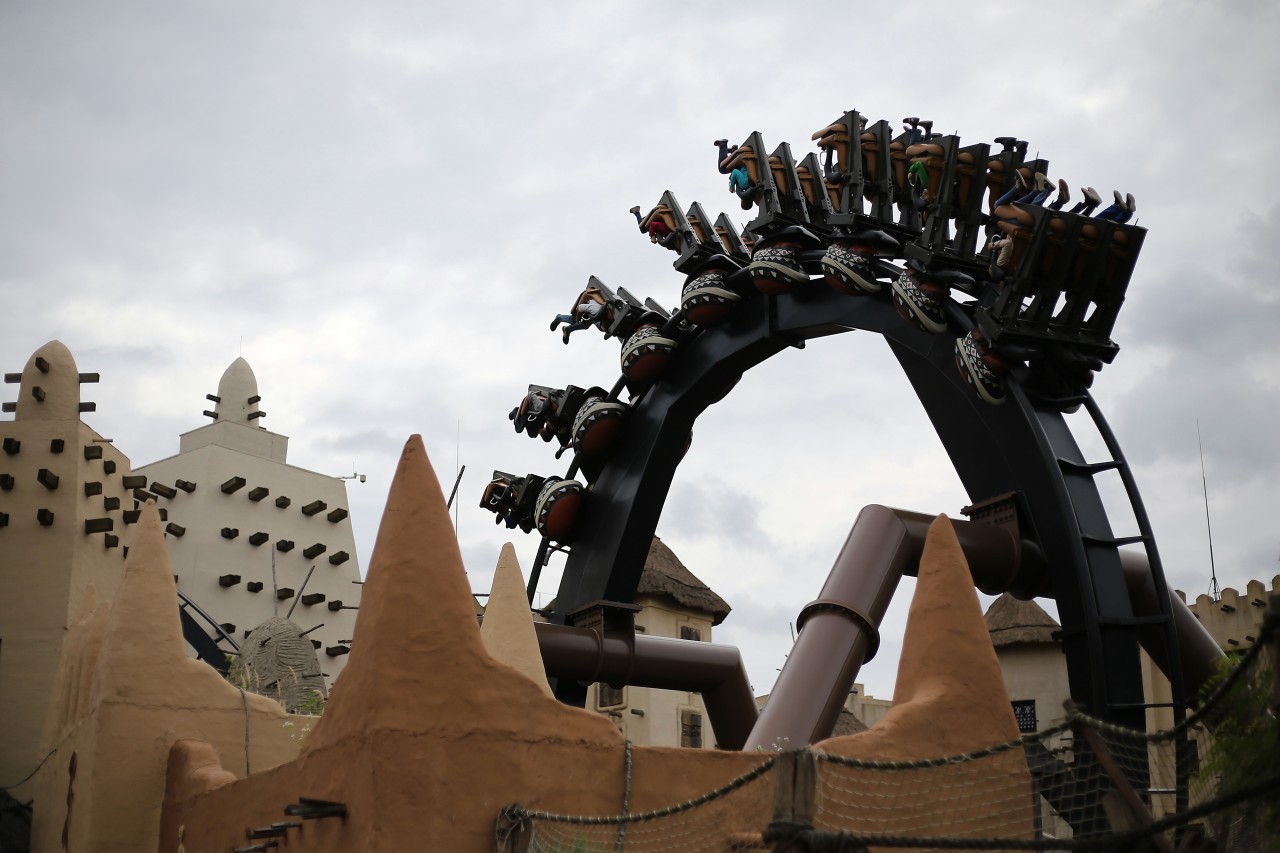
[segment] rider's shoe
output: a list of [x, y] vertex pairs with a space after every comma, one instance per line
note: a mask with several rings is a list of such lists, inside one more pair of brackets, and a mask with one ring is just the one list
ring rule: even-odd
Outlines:
[[934, 333], [940, 333], [946, 330], [946, 316], [942, 301], [946, 296], [945, 292], [937, 292], [938, 288], [930, 284], [915, 270], [906, 269], [891, 284], [895, 306], [902, 317], [920, 329]]
[[990, 352], [990, 348], [975, 330], [970, 330], [967, 334], [956, 340], [956, 365], [965, 382], [987, 403], [997, 405], [1003, 403], [1006, 395], [1006, 383], [1004, 378], [1003, 361]]

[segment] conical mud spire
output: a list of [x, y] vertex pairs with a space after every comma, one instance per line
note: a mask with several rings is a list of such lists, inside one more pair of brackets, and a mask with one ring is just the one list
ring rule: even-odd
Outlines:
[[547, 680], [525, 588], [524, 581], [512, 543], [506, 543], [502, 548], [496, 568], [481, 630], [481, 637], [488, 652], [494, 659], [512, 667], [526, 676], [548, 695], [552, 695]]
[[46, 343], [34, 352], [21, 373], [21, 386], [16, 405], [15, 420], [75, 420], [79, 418], [80, 380], [75, 360], [67, 347], [59, 341], [54, 340]]
[[334, 686], [326, 711], [303, 747], [308, 753], [375, 730], [430, 731], [454, 737], [480, 729], [527, 730], [563, 725], [552, 718], [572, 713], [579, 735], [594, 731], [592, 738], [616, 740], [619, 734], [604, 718], [564, 707], [545, 697], [532, 682], [489, 658], [481, 641], [472, 597], [440, 486], [428, 460], [421, 437], [413, 436], [407, 443], [393, 480], [365, 583], [348, 664]]
[[[924, 544], [915, 593], [910, 607], [894, 696], [895, 705], [912, 701], [923, 693], [939, 690], [961, 697], [975, 707], [982, 705], [981, 696], [1004, 696], [1004, 682], [965, 556], [949, 519], [943, 514], [931, 524]], [[1013, 721], [1007, 702], [1000, 703]]]
[[883, 719], [866, 732], [825, 741], [835, 752], [879, 759], [933, 758], [959, 754], [1016, 738], [1018, 732], [1002, 676], [963, 551], [947, 516], [939, 516], [929, 527], [919, 565], [919, 573], [907, 620], [892, 707]]
[[179, 677], [178, 672], [187, 662], [177, 603], [177, 595], [172, 566], [165, 544], [160, 515], [153, 501], [148, 501], [142, 509], [133, 537], [122, 580], [112, 605], [104, 632], [101, 657], [107, 664], [98, 668], [103, 692], [148, 691]]

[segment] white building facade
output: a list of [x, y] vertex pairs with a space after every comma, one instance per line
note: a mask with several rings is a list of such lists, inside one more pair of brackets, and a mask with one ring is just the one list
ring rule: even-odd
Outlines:
[[[711, 643], [713, 626], [722, 622], [731, 609], [725, 601], [689, 571], [659, 538], [654, 537], [634, 601], [640, 608], [635, 617], [635, 631], [647, 635]], [[611, 718], [627, 738], [637, 745], [713, 749], [716, 743], [700, 693], [631, 686], [616, 688], [596, 683], [588, 689], [587, 707]]]
[[287, 616], [309, 633], [329, 686], [342, 670], [350, 645], [361, 588], [345, 485], [342, 479], [286, 464], [288, 437], [263, 429], [256, 379], [247, 361], [238, 357], [222, 376], [211, 415], [215, 422], [181, 435], [179, 454], [137, 468], [135, 474], [147, 476], [147, 490], [168, 513], [167, 542], [180, 590], [238, 640], [272, 616]]

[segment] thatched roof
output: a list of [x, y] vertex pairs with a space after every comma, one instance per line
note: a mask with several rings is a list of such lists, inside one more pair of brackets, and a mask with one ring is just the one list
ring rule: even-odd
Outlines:
[[684, 607], [710, 614], [714, 625], [720, 624], [732, 609], [728, 604], [684, 566], [668, 546], [655, 536], [652, 540], [637, 590], [637, 595], [664, 596]]
[[993, 645], [997, 647], [1020, 644], [1055, 643], [1053, 635], [1061, 626], [1033, 601], [1024, 601], [1004, 592], [986, 611], [985, 617]]
[[858, 717], [852, 712], [846, 709], [842, 709], [831, 734], [831, 737], [855, 734], [867, 730], [868, 726]]

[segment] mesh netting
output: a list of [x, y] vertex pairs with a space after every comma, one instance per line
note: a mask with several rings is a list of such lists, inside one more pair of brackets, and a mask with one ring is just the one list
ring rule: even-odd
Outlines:
[[[504, 812], [508, 827], [522, 827], [530, 853], [592, 853], [623, 850], [636, 853], [658, 853], [662, 851], [702, 851], [719, 853], [731, 849], [749, 850], [751, 842], [758, 843], [771, 819], [774, 788], [773, 772], [775, 760], [771, 757], [755, 769], [692, 801], [661, 810], [631, 815], [594, 818], [552, 815], [510, 807]], [[499, 850], [504, 850], [503, 821], [499, 818]]]
[[601, 853], [605, 851], [862, 850], [869, 848], [1039, 850], [1280, 851], [1280, 725], [1276, 720], [1275, 663], [1267, 647], [1278, 626], [1274, 614], [1266, 621], [1255, 645], [1218, 680], [1196, 713], [1174, 727], [1148, 734], [1117, 727], [1072, 708], [1061, 723], [1010, 742], [959, 756], [915, 761], [869, 761], [813, 749], [772, 755], [751, 772], [697, 798], [652, 812], [599, 817], [550, 814], [509, 805], [497, 822], [498, 849], [558, 853]]

